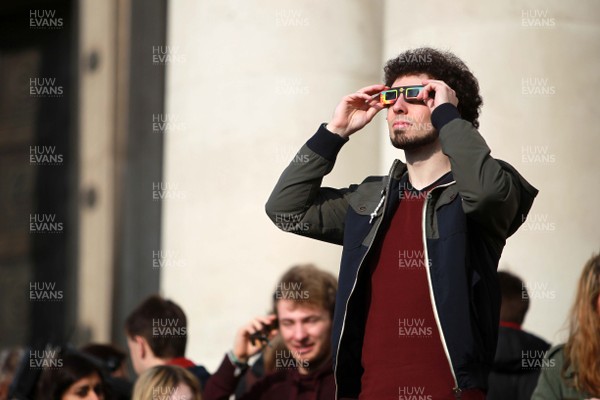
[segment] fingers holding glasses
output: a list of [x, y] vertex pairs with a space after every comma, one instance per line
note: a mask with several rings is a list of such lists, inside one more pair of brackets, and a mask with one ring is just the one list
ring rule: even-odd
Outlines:
[[[450, 103], [457, 107], [458, 103], [458, 99], [455, 91], [451, 88], [443, 81], [430, 79], [428, 80], [423, 80], [422, 82], [424, 86], [422, 92], [418, 94], [419, 99], [424, 101], [432, 111], [438, 106], [445, 103]], [[435, 97], [433, 97], [431, 93], [435, 93]]]
[[385, 107], [379, 101], [379, 93], [389, 87], [379, 84], [361, 88], [356, 92], [343, 97], [341, 101], [336, 108], [332, 119], [327, 125], [328, 130], [341, 136], [347, 138], [355, 132], [361, 129], [372, 120], [375, 115]]

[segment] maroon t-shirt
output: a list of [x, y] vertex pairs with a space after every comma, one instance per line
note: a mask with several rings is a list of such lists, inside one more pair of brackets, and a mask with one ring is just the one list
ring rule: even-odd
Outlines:
[[432, 399], [454, 399], [453, 390], [455, 385], [448, 359], [446, 355], [435, 319], [428, 275], [427, 255], [424, 249], [422, 225], [423, 209], [428, 190], [418, 191], [412, 188], [400, 190], [401, 199], [382, 242], [378, 256], [374, 257], [371, 266], [371, 286], [367, 296], [368, 311], [366, 322], [362, 356], [363, 373], [360, 400], [399, 400], [415, 398]]

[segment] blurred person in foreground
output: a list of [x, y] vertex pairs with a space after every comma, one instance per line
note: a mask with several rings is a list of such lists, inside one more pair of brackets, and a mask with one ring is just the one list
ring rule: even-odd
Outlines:
[[489, 378], [487, 400], [530, 400], [537, 383], [543, 361], [544, 354], [550, 348], [550, 344], [538, 337], [522, 330], [522, 325], [529, 307], [530, 299], [526, 287], [520, 278], [508, 272], [499, 271], [498, 276], [501, 294], [500, 324], [497, 349], [493, 367]]
[[15, 376], [16, 371], [23, 355], [25, 353], [23, 349], [19, 347], [14, 347], [16, 348], [5, 349], [0, 352], [0, 400], [5, 400], [8, 398], [9, 388]]
[[84, 355], [75, 353], [70, 353], [58, 356], [59, 366], [45, 369], [42, 373], [37, 391], [36, 400], [111, 400], [110, 394], [107, 391], [107, 386], [101, 370], [94, 362]]
[[188, 369], [173, 365], [160, 365], [148, 369], [140, 375], [135, 384], [132, 400], [202, 400], [201, 390], [197, 379]]
[[565, 344], [558, 345], [549, 350], [544, 360], [544, 365], [535, 390], [531, 400], [587, 399], [600, 399], [600, 255], [596, 254], [591, 257], [584, 266], [578, 285], [575, 302], [570, 313], [569, 336]]
[[133, 387], [132, 383], [128, 378], [128, 374], [126, 368], [126, 353], [114, 346], [109, 344], [103, 344], [91, 343], [81, 348], [81, 352], [93, 357], [96, 362], [101, 365], [107, 376], [107, 384], [114, 396], [115, 400], [126, 400], [130, 399]]
[[141, 303], [126, 319], [125, 326], [129, 351], [134, 370], [138, 375], [152, 367], [160, 365], [175, 365], [189, 369], [198, 379], [202, 387], [210, 375], [203, 366], [195, 364], [185, 356], [187, 341], [187, 320], [184, 311], [174, 302], [154, 294]]
[[[282, 230], [343, 246], [339, 276], [339, 289], [333, 329], [334, 369], [337, 388], [336, 397], [365, 400], [395, 400], [415, 394], [440, 399], [484, 400], [497, 342], [500, 302], [496, 268], [507, 240], [522, 224], [538, 192], [512, 166], [491, 156], [491, 151], [479, 130], [479, 110], [482, 103], [477, 79], [462, 60], [450, 52], [426, 47], [404, 51], [385, 65], [385, 82], [364, 87], [342, 98], [328, 123], [323, 123], [300, 150], [282, 174], [266, 204], [267, 215]], [[406, 162], [394, 161], [387, 176], [368, 176], [363, 182], [338, 189], [322, 186], [323, 179], [334, 167], [337, 156], [344, 145], [382, 110], [386, 110], [389, 138], [396, 149], [403, 150]]]
[[311, 265], [293, 267], [283, 275], [273, 295], [273, 315], [256, 318], [240, 329], [235, 337], [233, 350], [228, 352], [218, 370], [208, 381], [204, 395], [206, 400], [226, 400], [234, 392], [239, 381], [248, 368], [248, 359], [258, 353], [268, 341], [278, 333], [286, 349], [275, 351], [275, 372], [268, 374], [252, 385], [245, 394], [237, 399], [244, 400], [280, 400], [284, 399], [307, 400], [330, 400], [334, 398], [335, 386], [331, 361], [331, 327], [337, 287], [337, 282], [334, 276]]
[[128, 376], [126, 368], [126, 353], [112, 345], [105, 344], [91, 343], [81, 348], [82, 352], [90, 355], [101, 361], [112, 377], [126, 379]]

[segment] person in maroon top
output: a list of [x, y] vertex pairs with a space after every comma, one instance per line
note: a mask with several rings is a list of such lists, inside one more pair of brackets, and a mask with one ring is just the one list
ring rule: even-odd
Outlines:
[[142, 302], [126, 319], [125, 328], [130, 356], [134, 370], [139, 375], [151, 368], [158, 365], [176, 365], [187, 369], [195, 375], [203, 387], [210, 375], [204, 367], [196, 364], [184, 356], [187, 342], [187, 321], [186, 316], [181, 307], [172, 301], [154, 294]]
[[[484, 400], [497, 341], [500, 296], [496, 271], [506, 241], [524, 221], [538, 191], [509, 164], [494, 158], [479, 130], [479, 111], [482, 103], [477, 80], [463, 61], [450, 52], [424, 47], [407, 50], [387, 62], [384, 68], [384, 83], [366, 86], [342, 98], [328, 123], [323, 123], [282, 173], [265, 206], [265, 211], [274, 224], [281, 230], [343, 246], [339, 271], [339, 288], [332, 333], [336, 399], [383, 400]], [[406, 162], [395, 160], [385, 176], [369, 176], [360, 183], [338, 188], [324, 187], [322, 179], [334, 169], [338, 154], [354, 135], [367, 125], [382, 111], [386, 116], [389, 137], [394, 148], [403, 150]], [[282, 220], [293, 220], [298, 224], [281, 224]]]
[[[424, 247], [423, 210], [430, 189], [453, 183], [449, 158], [441, 151], [441, 145], [431, 122], [432, 109], [437, 105], [446, 103], [456, 106], [458, 102], [455, 92], [443, 81], [432, 79], [428, 74], [416, 72], [397, 76], [390, 86], [394, 88], [416, 88], [417, 95], [409, 100], [409, 93], [400, 94], [389, 104], [371, 104], [372, 115], [386, 106], [391, 143], [396, 147], [405, 151], [408, 173], [404, 174], [399, 185], [399, 202], [370, 261], [370, 281], [366, 288], [366, 315], [361, 362], [363, 370], [359, 400], [408, 399], [416, 398], [433, 399], [455, 399], [453, 368], [447, 356], [447, 349], [436, 322], [437, 316], [431, 294], [427, 251]], [[352, 124], [360, 124], [348, 109], [348, 104], [354, 102], [372, 103], [374, 94], [390, 89], [382, 84], [360, 89], [355, 98], [342, 102], [338, 107], [331, 122], [326, 126], [329, 131], [347, 137], [356, 129]], [[462, 390], [462, 399], [483, 399], [485, 395], [483, 390]]]
[[248, 369], [248, 359], [261, 351], [267, 343], [279, 336], [283, 344], [282, 350], [275, 350], [274, 371], [261, 378], [237, 399], [244, 400], [333, 400], [335, 396], [335, 386], [331, 357], [331, 326], [337, 288], [337, 282], [334, 276], [311, 265], [293, 267], [283, 275], [273, 295], [273, 314], [267, 316], [255, 318], [239, 330], [235, 337], [233, 349], [225, 356], [221, 365], [208, 381], [204, 393], [205, 400], [227, 400], [234, 391]]

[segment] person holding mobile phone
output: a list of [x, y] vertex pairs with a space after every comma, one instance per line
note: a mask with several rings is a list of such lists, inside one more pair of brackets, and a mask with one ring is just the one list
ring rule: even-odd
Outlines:
[[226, 400], [232, 394], [248, 369], [250, 358], [257, 354], [277, 338], [281, 344], [272, 351], [271, 372], [258, 380], [238, 399], [247, 400], [278, 400], [292, 398], [299, 400], [332, 400], [335, 394], [335, 386], [331, 358], [331, 331], [337, 286], [336, 278], [331, 274], [310, 265], [292, 267], [282, 276], [273, 294], [273, 314], [255, 318], [240, 328], [235, 336], [233, 348], [224, 358], [218, 370], [209, 379], [205, 388], [204, 397], [208, 400]]

